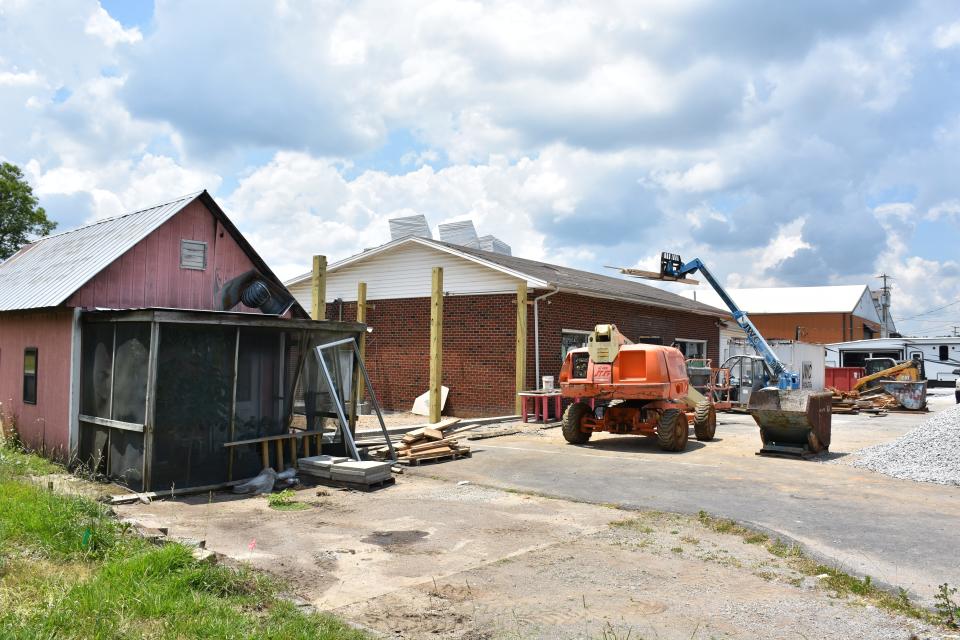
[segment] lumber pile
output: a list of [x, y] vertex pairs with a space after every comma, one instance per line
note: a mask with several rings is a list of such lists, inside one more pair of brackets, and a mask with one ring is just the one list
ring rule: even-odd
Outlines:
[[[428, 426], [415, 429], [406, 433], [395, 447], [399, 463], [417, 463], [421, 461], [464, 456], [470, 454], [470, 447], [459, 443], [458, 438], [446, 435], [460, 420], [456, 418], [450, 418]], [[370, 456], [382, 460], [388, 459], [390, 455], [389, 447], [383, 446], [369, 450]]]

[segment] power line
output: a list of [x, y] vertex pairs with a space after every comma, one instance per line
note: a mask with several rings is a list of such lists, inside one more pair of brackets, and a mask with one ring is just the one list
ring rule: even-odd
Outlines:
[[930, 314], [960, 303], [960, 300], [958, 300], [947, 304], [927, 311], [922, 312], [910, 317], [900, 319], [901, 322], [907, 320]]

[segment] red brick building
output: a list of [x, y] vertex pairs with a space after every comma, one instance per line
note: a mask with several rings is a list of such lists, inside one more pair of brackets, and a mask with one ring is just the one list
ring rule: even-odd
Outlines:
[[[556, 376], [567, 349], [583, 345], [586, 335], [597, 323], [614, 323], [631, 340], [659, 341], [666, 345], [676, 343], [689, 355], [718, 359], [719, 328], [729, 313], [642, 283], [419, 237], [405, 237], [332, 264], [327, 271], [326, 313], [329, 320], [353, 320], [356, 316], [357, 282], [367, 282], [368, 313], [366, 322], [373, 330], [367, 337], [367, 365], [381, 406], [393, 410], [409, 410], [414, 399], [428, 389], [430, 293], [432, 267], [444, 268], [443, 385], [451, 389], [444, 413], [464, 417], [513, 414], [515, 401], [517, 285], [526, 282], [528, 293], [526, 367], [526, 389], [537, 388], [539, 376]], [[304, 308], [311, 308], [310, 274], [304, 274], [285, 283]]]
[[[745, 311], [766, 339], [792, 340], [820, 344], [886, 337], [897, 334], [890, 310], [882, 308], [879, 298], [865, 284], [822, 286], [729, 289], [728, 292], [739, 307]], [[683, 291], [682, 296], [721, 308], [726, 308], [716, 291], [701, 288], [694, 291]]]

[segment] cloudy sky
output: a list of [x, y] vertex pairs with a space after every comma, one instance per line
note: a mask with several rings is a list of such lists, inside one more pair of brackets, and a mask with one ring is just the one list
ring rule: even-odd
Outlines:
[[335, 260], [388, 240], [387, 218], [422, 212], [432, 225], [471, 217], [481, 234], [492, 233], [511, 244], [515, 254], [599, 271], [609, 264], [651, 267], [664, 249], [705, 259], [730, 287], [870, 283], [883, 271], [894, 277], [894, 311], [900, 330], [937, 336], [960, 326], [960, 2], [703, 0], [552, 2], [352, 2], [129, 0], [0, 0], [0, 158], [19, 164], [61, 230], [207, 188], [282, 278], [306, 271], [315, 252]]

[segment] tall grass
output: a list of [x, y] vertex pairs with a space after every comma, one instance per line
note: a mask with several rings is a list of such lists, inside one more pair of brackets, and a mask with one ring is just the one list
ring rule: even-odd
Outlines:
[[130, 638], [297, 639], [360, 639], [366, 637], [326, 614], [305, 614], [278, 596], [280, 586], [273, 580], [246, 568], [238, 569], [197, 561], [189, 548], [174, 544], [157, 547], [126, 531], [103, 506], [84, 498], [59, 495], [24, 481], [22, 477], [47, 468], [34, 456], [0, 446], [0, 640], [15, 639], [117, 640]]

